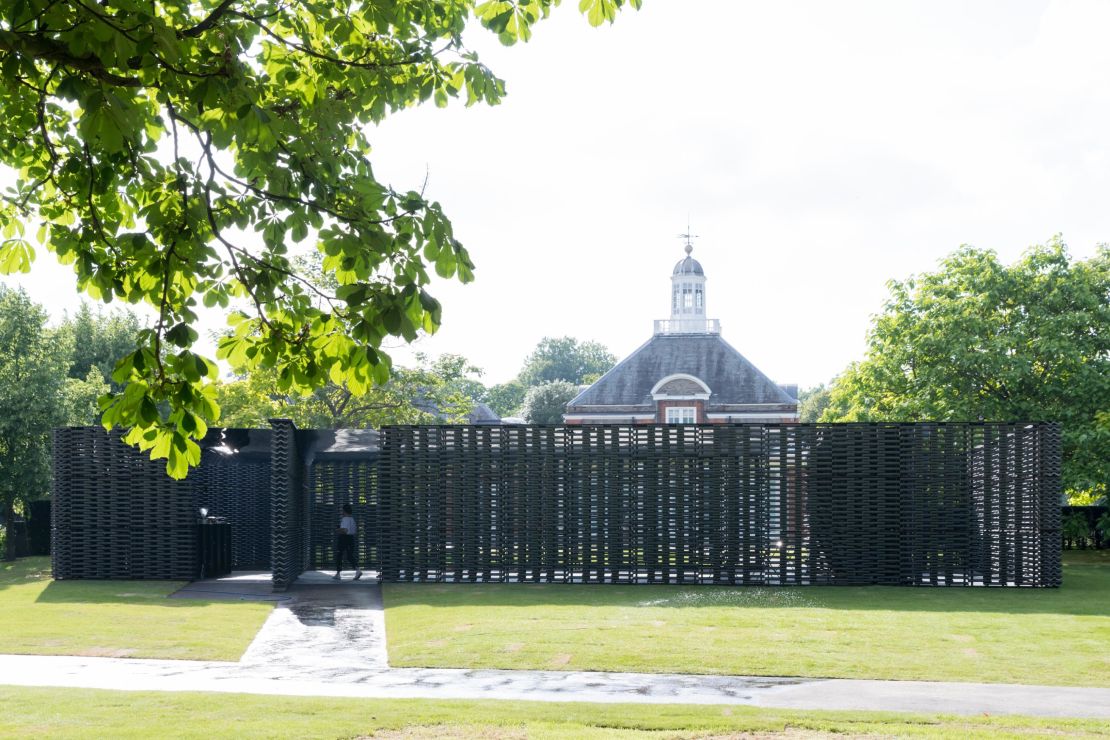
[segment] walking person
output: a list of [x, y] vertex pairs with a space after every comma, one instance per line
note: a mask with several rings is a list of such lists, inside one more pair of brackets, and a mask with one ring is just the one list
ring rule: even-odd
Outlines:
[[336, 562], [336, 572], [332, 579], [341, 581], [341, 573], [344, 553], [356, 571], [354, 580], [360, 579], [363, 575], [358, 565], [355, 544], [355, 537], [357, 533], [357, 525], [352, 514], [352, 508], [350, 504], [343, 504], [342, 513], [337, 531]]

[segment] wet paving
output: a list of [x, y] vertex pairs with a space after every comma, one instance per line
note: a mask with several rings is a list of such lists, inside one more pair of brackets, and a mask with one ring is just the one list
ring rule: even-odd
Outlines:
[[5, 684], [155, 691], [195, 691], [354, 698], [404, 698], [747, 705], [776, 708], [926, 712], [954, 714], [1014, 714], [1049, 717], [1110, 718], [1110, 689], [898, 681], [827, 680], [659, 674], [428, 669], [371, 669], [367, 668], [99, 658], [89, 657], [0, 655], [0, 674]]
[[190, 582], [169, 596], [174, 599], [253, 601], [285, 602], [294, 599], [292, 595], [273, 592], [272, 575], [269, 571], [240, 571], [227, 576]]
[[387, 662], [384, 613], [380, 588], [372, 579], [332, 581], [326, 573], [305, 573], [285, 594], [272, 594], [268, 574], [235, 574], [229, 578], [191, 583], [173, 597], [276, 601], [274, 610], [239, 662], [121, 659], [93, 657], [0, 655], [0, 682], [15, 685], [166, 691], [209, 691], [280, 695], [393, 698], [475, 699], [651, 703], [733, 704], [802, 709], [836, 709], [1110, 718], [1110, 689], [958, 683], [597, 672], [434, 669], [390, 669]]
[[283, 670], [320, 679], [340, 677], [354, 671], [380, 670], [388, 667], [386, 647], [384, 613], [380, 587], [370, 576], [360, 581], [346, 580], [337, 583], [324, 574], [312, 573], [299, 578], [287, 592], [289, 599], [278, 604], [240, 661], [243, 666], [263, 669], [267, 666], [280, 666]]

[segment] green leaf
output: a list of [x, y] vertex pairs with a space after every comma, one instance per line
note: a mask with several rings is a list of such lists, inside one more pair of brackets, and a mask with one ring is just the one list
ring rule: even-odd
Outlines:
[[22, 239], [8, 239], [0, 244], [0, 274], [29, 273], [31, 265], [35, 257], [35, 252], [30, 243]]
[[617, 4], [612, 0], [580, 0], [579, 5], [579, 10], [587, 15], [588, 22], [595, 27], [599, 26], [606, 21], [611, 22], [615, 21], [617, 9]]
[[450, 278], [456, 273], [457, 264], [454, 255], [449, 252], [443, 251], [435, 263], [435, 270], [438, 275], [443, 278]]
[[197, 332], [186, 324], [182, 322], [177, 324], [165, 333], [165, 340], [171, 344], [181, 347], [189, 347], [196, 340], [198, 336]]

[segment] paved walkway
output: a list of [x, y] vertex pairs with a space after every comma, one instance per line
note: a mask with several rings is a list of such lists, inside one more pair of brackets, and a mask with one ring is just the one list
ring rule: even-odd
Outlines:
[[262, 576], [239, 575], [234, 579], [192, 584], [176, 596], [180, 598], [280, 598], [274, 611], [240, 662], [144, 660], [84, 657], [0, 655], [0, 683], [20, 685], [167, 691], [208, 691], [284, 695], [384, 698], [490, 699], [607, 702], [733, 704], [802, 709], [835, 709], [1110, 718], [1110, 689], [986, 684], [628, 673], [388, 668], [384, 643], [384, 621], [379, 586], [368, 581], [335, 583], [322, 574], [305, 574], [286, 595], [274, 597]]

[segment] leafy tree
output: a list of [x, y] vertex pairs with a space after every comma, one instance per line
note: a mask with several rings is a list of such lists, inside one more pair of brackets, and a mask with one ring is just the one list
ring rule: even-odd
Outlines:
[[801, 391], [798, 398], [799, 420], [803, 423], [812, 423], [817, 421], [829, 404], [830, 396], [830, 388], [823, 384]]
[[526, 388], [554, 381], [564, 381], [578, 385], [595, 380], [614, 366], [618, 360], [604, 345], [594, 341], [580, 341], [571, 337], [545, 337], [527, 358], [519, 375], [520, 381]]
[[[68, 349], [63, 339], [46, 327], [46, 312], [23, 293], [0, 286], [0, 511], [6, 524], [13, 521], [16, 506], [40, 497], [48, 492], [50, 477], [50, 431], [65, 422], [67, 411], [59, 400], [63, 395], [68, 365]], [[4, 557], [11, 560], [14, 556], [14, 538], [7, 536]]]
[[514, 379], [505, 383], [494, 385], [487, 389], [482, 400], [501, 417], [515, 416], [519, 414], [528, 388], [518, 380]]
[[1077, 512], [1073, 512], [1063, 519], [1062, 526], [1062, 537], [1069, 542], [1075, 547], [1085, 549], [1088, 540], [1091, 534], [1088, 524], [1087, 517], [1083, 514]]
[[300, 426], [308, 428], [354, 428], [379, 427], [385, 424], [407, 424], [463, 421], [471, 411], [473, 402], [460, 387], [474, 369], [465, 359], [454, 355], [446, 355], [431, 363], [421, 356], [422, 365], [414, 369], [394, 368], [389, 382], [356, 395], [348, 386], [330, 383], [306, 395], [283, 393], [274, 372], [256, 371], [246, 378], [219, 384], [217, 399], [224, 411], [223, 424], [230, 427], [266, 427], [270, 418], [290, 418]]
[[137, 315], [129, 310], [115, 310], [107, 312], [98, 307], [95, 312], [87, 302], [82, 302], [76, 313], [62, 322], [61, 330], [69, 336], [72, 346], [72, 361], [68, 373], [70, 378], [84, 381], [95, 366], [104, 381], [115, 392], [122, 390], [122, 385], [111, 381], [112, 372], [119, 361], [135, 350], [136, 338], [144, 328]]
[[1089, 261], [1072, 261], [1059, 238], [1032, 248], [1012, 266], [1001, 265], [995, 253], [965, 246], [943, 261], [940, 271], [890, 283], [891, 296], [869, 332], [867, 358], [850, 366], [835, 382], [823, 421], [883, 420], [1046, 420], [1063, 422], [1064, 486], [1070, 490], [1104, 489], [1110, 474], [1110, 396], [1110, 248], [1103, 245]]
[[529, 388], [525, 397], [522, 410], [523, 417], [526, 422], [534, 424], [558, 424], [562, 423], [566, 405], [578, 392], [578, 386], [565, 381], [556, 380]]
[[[444, 396], [444, 405], [448, 408], [466, 409], [463, 415], [468, 414], [477, 403], [483, 403], [488, 391], [478, 378], [482, 373], [481, 369], [474, 365], [466, 358], [460, 355], [446, 353], [438, 357], [429, 367], [434, 375], [442, 380], [444, 394], [451, 394], [453, 401]], [[424, 355], [417, 354], [422, 366], [429, 364]]]
[[[79, 287], [95, 299], [150, 303], [158, 317], [112, 375], [124, 388], [104, 404], [103, 424], [133, 427], [127, 439], [166, 461], [168, 473], [181, 477], [201, 455], [195, 441], [218, 416], [215, 363], [194, 353], [198, 304], [227, 310], [236, 332], [221, 343], [217, 353], [241, 373], [257, 368], [274, 373], [281, 393], [305, 393], [330, 382], [357, 395], [389, 378], [389, 361], [380, 344], [390, 334], [411, 341], [420, 330], [433, 332], [441, 321], [440, 305], [426, 290], [432, 268], [440, 277], [471, 281], [473, 265], [440, 206], [416, 190], [395, 189], [374, 177], [365, 127], [394, 111], [430, 100], [445, 106], [451, 98], [495, 104], [504, 96], [504, 85], [462, 42], [462, 31], [472, 17], [509, 44], [526, 39], [559, 0], [363, 0], [182, 0], [90, 2], [83, 0], [22, 0], [0, 3], [0, 161], [17, 172], [16, 186], [0, 200], [0, 269], [26, 272], [35, 254], [28, 232], [77, 272]], [[306, 241], [324, 256], [323, 267], [335, 276], [336, 290], [325, 292], [296, 272], [289, 245]], [[594, 26], [611, 20], [624, 4], [639, 7], [641, 0], [581, 0], [579, 6]]]
[[[600, 343], [592, 341], [580, 341], [571, 337], [544, 337], [526, 358], [523, 366], [516, 379], [490, 387], [481, 399], [502, 417], [520, 415], [527, 419], [526, 398], [531, 389], [558, 381], [569, 383], [574, 386], [593, 383], [616, 364], [617, 358]], [[544, 423], [561, 422], [563, 410], [558, 411], [558, 417], [548, 414], [553, 421]], [[572, 393], [567, 400], [574, 397]]]
[[1110, 544], [1110, 511], [1102, 513], [1098, 519], [1096, 520], [1095, 527], [1104, 543]]
[[81, 426], [95, 424], [100, 415], [98, 404], [99, 399], [111, 391], [110, 385], [105, 380], [99, 368], [94, 365], [89, 369], [84, 378], [66, 377], [58, 402], [66, 418], [64, 424]]

